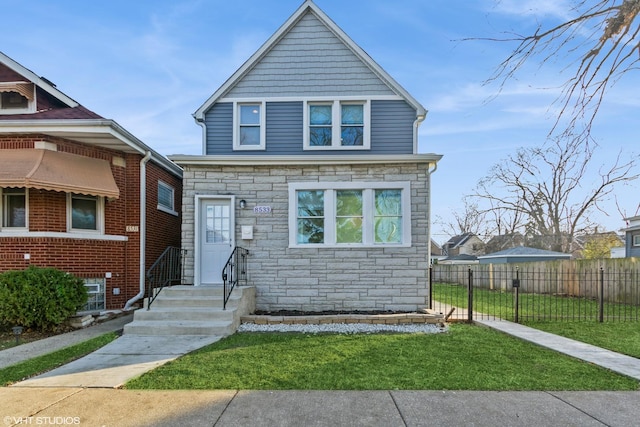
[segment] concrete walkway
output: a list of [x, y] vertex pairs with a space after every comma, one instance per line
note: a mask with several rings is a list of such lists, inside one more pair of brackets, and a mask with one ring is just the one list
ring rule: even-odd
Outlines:
[[565, 354], [581, 360], [595, 364], [621, 374], [631, 377], [640, 381], [640, 359], [628, 356], [598, 347], [542, 331], [519, 324], [501, 320], [475, 320], [474, 322], [522, 339], [530, 342]]

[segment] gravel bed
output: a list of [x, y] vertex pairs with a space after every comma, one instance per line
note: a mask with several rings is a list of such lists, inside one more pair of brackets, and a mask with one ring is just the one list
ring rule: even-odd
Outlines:
[[238, 328], [238, 332], [294, 332], [309, 333], [313, 334], [326, 332], [347, 334], [388, 332], [405, 333], [425, 333], [425, 334], [446, 332], [449, 329], [433, 324], [399, 324], [395, 325], [385, 324], [345, 323], [315, 324], [264, 324], [244, 323]]

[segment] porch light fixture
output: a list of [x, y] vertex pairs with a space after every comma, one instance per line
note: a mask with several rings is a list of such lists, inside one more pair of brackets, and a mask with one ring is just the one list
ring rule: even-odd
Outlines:
[[241, 209], [244, 209], [246, 206], [246, 200], [242, 199], [241, 201], [240, 199], [239, 205]]

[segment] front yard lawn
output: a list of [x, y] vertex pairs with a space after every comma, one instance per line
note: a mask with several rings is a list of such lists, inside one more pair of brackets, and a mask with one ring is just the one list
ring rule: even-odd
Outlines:
[[638, 381], [483, 327], [454, 324], [448, 333], [430, 334], [357, 334], [237, 333], [219, 342], [182, 357], [127, 383], [127, 389], [192, 389], [317, 390], [605, 390], [639, 390]]

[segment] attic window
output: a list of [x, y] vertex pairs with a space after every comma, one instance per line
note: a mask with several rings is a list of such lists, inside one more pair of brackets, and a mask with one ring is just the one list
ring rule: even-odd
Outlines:
[[34, 92], [34, 85], [31, 83], [0, 83], [0, 114], [17, 114], [35, 111]]

